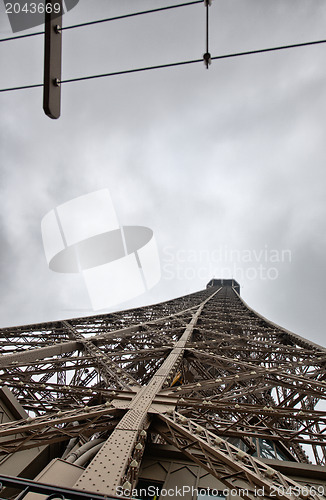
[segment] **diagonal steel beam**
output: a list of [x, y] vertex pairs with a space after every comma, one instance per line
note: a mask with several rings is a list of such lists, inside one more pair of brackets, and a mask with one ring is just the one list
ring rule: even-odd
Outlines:
[[113, 378], [117, 386], [129, 390], [133, 387], [140, 387], [140, 384], [126, 371], [121, 368], [102, 351], [89, 339], [85, 338], [72, 327], [68, 321], [63, 321], [63, 323], [74, 337], [75, 337], [77, 341], [81, 342], [86, 352], [97, 359], [99, 370], [106, 384], [109, 385], [109, 380]]
[[[197, 463], [212, 475], [221, 481], [228, 487], [237, 489], [239, 496], [252, 500], [258, 496], [267, 499], [271, 497], [281, 500], [293, 500], [297, 498], [304, 500], [325, 499], [320, 495], [310, 495], [296, 482], [224, 440], [220, 437], [177, 412], [172, 411], [169, 416], [161, 414], [156, 416], [153, 425], [154, 429], [169, 443], [175, 446], [193, 461]], [[258, 488], [262, 493], [257, 495]]]
[[130, 402], [128, 410], [101, 449], [74, 486], [77, 489], [88, 490], [104, 494], [114, 494], [125, 478], [129, 478], [135, 483], [140, 463], [132, 457], [138, 444], [137, 439], [142, 431], [149, 427], [150, 422], [148, 415], [152, 402], [167, 380], [179, 365], [183, 356], [186, 344], [190, 337], [204, 307], [209, 300], [218, 293], [220, 289], [211, 294], [207, 299], [203, 301], [194, 313], [183, 334], [177, 342], [169, 355], [147, 385], [142, 388]]

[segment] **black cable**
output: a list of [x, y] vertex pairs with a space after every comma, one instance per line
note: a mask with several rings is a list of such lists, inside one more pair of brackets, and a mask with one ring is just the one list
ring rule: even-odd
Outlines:
[[59, 83], [69, 83], [73, 82], [100, 78], [112, 76], [122, 75], [131, 73], [142, 72], [152, 70], [178, 66], [191, 64], [201, 62], [204, 60], [200, 59], [195, 59], [197, 60], [192, 60], [165, 64], [153, 66], [139, 68], [114, 72], [101, 74], [69, 79], [63, 80]]
[[206, 53], [209, 53], [209, 5], [207, 1], [206, 10]]
[[326, 39], [322, 40], [292, 44], [287, 45], [263, 49], [259, 49], [255, 50], [236, 53], [212, 57], [211, 59], [214, 60], [234, 57], [263, 53], [282, 50], [307, 46], [322, 44], [326, 43]]
[[[60, 81], [60, 84], [81, 81], [85, 80], [96, 79], [105, 77], [121, 75], [132, 73], [140, 72], [177, 66], [186, 65], [194, 63], [202, 62], [202, 59], [193, 60], [173, 63], [147, 67], [139, 68], [108, 73], [98, 75], [94, 75], [76, 78], [64, 80]], [[34, 85], [28, 85], [24, 86], [1, 89], [0, 88], [0, 92], [5, 92], [17, 90], [27, 89], [37, 87], [42, 87], [44, 84], [36, 84]]]
[[[100, 78], [127, 74], [171, 67], [181, 66], [201, 62], [203, 62], [203, 59], [191, 60], [146, 67], [101, 74], [88, 76], [62, 80], [60, 84]], [[282, 46], [235, 53], [211, 57], [212, 60], [224, 59], [229, 58], [276, 51], [307, 46], [322, 44], [326, 43], [326, 40], [319, 40], [317, 41], [306, 42]], [[31, 85], [1, 89], [0, 92], [4, 92], [16, 90], [26, 89], [43, 86], [43, 84], [34, 84], [36, 85]]]
[[[160, 65], [120, 71], [95, 75], [63, 80], [62, 79], [61, 83], [68, 83], [92, 79], [107, 77], [152, 70], [185, 65], [201, 62], [203, 62], [203, 59], [197, 59], [193, 60], [179, 62]], [[326, 43], [326, 40], [322, 40], [318, 41], [306, 42], [301, 43], [271, 48], [254, 50], [211, 57], [212, 60], [216, 60], [261, 53], [281, 50], [306, 46], [319, 44]]]
[[[119, 16], [92, 21], [87, 22], [69, 26], [65, 27], [62, 27], [60, 31], [78, 28], [102, 23], [107, 22], [114, 21], [141, 15], [163, 11], [181, 7], [183, 7], [200, 3], [203, 3], [204, 0], [194, 0], [194, 1], [163, 7], [158, 8], [144, 11], [136, 12]], [[2, 39], [0, 39], [0, 42], [5, 42], [13, 40], [19, 39], [36, 36], [44, 34], [44, 31], [38, 32], [10, 37]]]
[[204, 0], [194, 0], [194, 1], [173, 5], [149, 10], [132, 13], [104, 19], [93, 21], [82, 23], [61, 28], [61, 31], [77, 28], [88, 26], [101, 23], [113, 21], [137, 16], [152, 13], [163, 11], [176, 8], [183, 7], [200, 3], [203, 3]]
[[18, 90], [31, 89], [29, 88], [43, 87], [43, 84], [34, 84], [32, 85], [28, 85], [16, 87], [7, 88], [3, 89], [0, 89], [0, 92], [5, 92]]
[[206, 14], [206, 51], [203, 57], [207, 69], [208, 69], [210, 64], [211, 64], [211, 56], [209, 52], [209, 12], [210, 2], [209, 0], [205, 0]]
[[20, 35], [6, 38], [2, 39], [0, 39], [0, 42], [5, 42], [13, 40], [19, 39], [36, 36], [44, 34], [44, 31], [40, 32], [36, 32], [28, 34]]

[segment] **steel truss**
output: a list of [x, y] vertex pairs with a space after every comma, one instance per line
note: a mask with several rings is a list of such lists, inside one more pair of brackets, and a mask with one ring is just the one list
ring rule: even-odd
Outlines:
[[26, 412], [27, 417], [0, 425], [0, 460], [20, 451], [54, 443], [62, 443], [63, 460], [67, 456], [66, 445], [73, 440], [81, 445], [95, 439], [102, 441], [94, 458], [85, 464], [85, 468], [74, 488], [102, 495], [114, 495], [119, 484], [131, 489], [136, 483], [146, 445], [157, 440], [171, 444], [228, 486], [238, 489], [240, 496], [252, 499], [256, 488], [263, 486], [267, 496], [274, 490], [276, 498], [311, 498], [300, 485], [260, 461], [264, 458], [261, 447], [266, 443], [285, 460], [326, 465], [326, 410], [319, 405], [326, 393], [326, 349], [296, 335], [268, 321], [250, 309], [242, 300], [234, 287], [227, 285], [209, 287], [203, 291], [160, 304], [118, 313], [33, 325], [2, 329], [0, 337], [0, 384], [11, 392]]

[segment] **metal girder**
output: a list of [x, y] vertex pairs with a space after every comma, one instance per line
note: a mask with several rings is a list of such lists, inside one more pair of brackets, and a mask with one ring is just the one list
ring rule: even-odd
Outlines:
[[[6, 385], [29, 414], [29, 419], [0, 425], [0, 453], [4, 454], [61, 441], [67, 441], [82, 435], [84, 440], [100, 436], [107, 442], [85, 471], [77, 488], [113, 494], [115, 486], [124, 482], [133, 485], [136, 481], [146, 443], [165, 439], [188, 453], [189, 458], [205, 468], [202, 460], [205, 455], [206, 470], [216, 470], [231, 485], [247, 485], [249, 498], [263, 479], [268, 484], [279, 485], [280, 476], [268, 476], [273, 473], [245, 454], [242, 460], [240, 450], [226, 442], [230, 438], [241, 440], [251, 452], [255, 451], [255, 439], [271, 441], [295, 460], [307, 463], [308, 459], [300, 445], [311, 446], [310, 458], [318, 465], [326, 465], [326, 414], [316, 407], [319, 400], [325, 399], [326, 379], [326, 350], [271, 323], [250, 310], [229, 286], [217, 289], [213, 288], [164, 303], [119, 313], [34, 325], [6, 328], [0, 331], [0, 382]], [[165, 414], [167, 409], [177, 409], [181, 419], [188, 418], [197, 424], [186, 432], [182, 421], [176, 420], [173, 425]], [[231, 450], [227, 460], [208, 447], [211, 434], [218, 435], [224, 444], [216, 451]], [[158, 428], [166, 437], [158, 437]], [[179, 372], [178, 385], [173, 385]]]
[[108, 384], [109, 380], [113, 378], [118, 387], [129, 390], [133, 386], [140, 387], [140, 384], [126, 371], [121, 368], [115, 363], [101, 350], [97, 346], [92, 343], [90, 339], [86, 339], [80, 334], [75, 331], [68, 321], [64, 321], [65, 326], [66, 326], [79, 342], [81, 342], [84, 348], [89, 355], [97, 359], [98, 365], [98, 370], [100, 370], [106, 384]]
[[129, 477], [132, 481], [131, 485], [136, 482], [140, 463], [132, 456], [138, 443], [137, 439], [143, 431], [147, 429], [150, 423], [148, 416], [149, 409], [155, 397], [179, 365], [187, 342], [191, 336], [194, 328], [205, 305], [217, 292], [216, 290], [212, 295], [202, 302], [193, 315], [183, 334], [159, 369], [147, 385], [136, 394], [128, 406], [128, 410], [101, 449], [75, 485], [76, 489], [113, 494], [117, 491], [117, 487], [123, 485], [124, 479]]
[[175, 446], [193, 461], [197, 463], [211, 474], [221, 481], [228, 487], [238, 490], [239, 496], [252, 500], [257, 497], [258, 488], [265, 493], [259, 496], [266, 499], [272, 497], [280, 499], [292, 500], [296, 498], [309, 500], [326, 498], [319, 495], [308, 495], [299, 484], [255, 458], [232, 445], [222, 438], [211, 432], [179, 413], [172, 411], [169, 416], [161, 414], [155, 417], [154, 428], [167, 442]]
[[55, 499], [65, 499], [66, 498], [70, 500], [115, 500], [118, 498], [121, 500], [131, 500], [125, 497], [119, 496], [119, 497], [114, 496], [109, 497], [100, 495], [95, 495], [88, 492], [83, 493], [74, 491], [73, 489], [54, 486], [33, 481], [27, 479], [10, 477], [11, 476], [0, 475], [0, 487], [5, 486], [23, 491], [20, 494], [19, 498], [25, 497], [28, 493], [40, 495], [47, 495], [46, 500]]

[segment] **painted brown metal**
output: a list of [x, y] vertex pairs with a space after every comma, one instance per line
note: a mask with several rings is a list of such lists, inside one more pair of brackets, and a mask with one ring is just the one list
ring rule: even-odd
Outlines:
[[114, 494], [119, 486], [123, 485], [127, 481], [134, 487], [138, 475], [139, 463], [134, 456], [135, 448], [139, 442], [139, 436], [141, 432], [149, 427], [150, 422], [148, 413], [155, 397], [159, 392], [167, 380], [180, 364], [186, 344], [190, 338], [200, 315], [205, 305], [218, 292], [216, 291], [196, 308], [191, 319], [180, 339], [178, 340], [168, 356], [147, 385], [143, 387], [134, 397], [128, 406], [128, 410], [112, 433], [107, 441], [95, 458], [74, 486], [78, 489], [91, 491], [100, 485], [101, 493]]
[[[255, 492], [262, 487], [265, 495], [260, 495], [261, 498], [274, 498], [292, 500], [294, 490], [297, 498], [307, 499], [306, 493], [302, 492], [299, 484], [291, 479], [269, 467], [269, 466], [248, 454], [191, 420], [176, 412], [171, 412], [170, 416], [162, 415], [158, 416], [161, 423], [157, 422], [155, 428], [167, 441], [183, 451], [186, 455], [224, 483], [228, 488], [240, 490], [246, 485], [249, 493], [246, 498], [253, 499], [258, 496]], [[323, 498], [316, 494], [315, 498]], [[163, 421], [166, 426], [161, 426]]]
[[77, 480], [75, 490], [114, 495], [118, 486], [136, 485], [148, 447], [155, 443], [169, 443], [224, 484], [234, 488], [246, 487], [250, 499], [255, 487], [264, 486], [266, 494], [275, 487], [281, 498], [292, 498], [282, 491], [298, 487], [296, 482], [262, 463], [261, 448], [265, 442], [289, 464], [314, 463], [316, 467], [326, 466], [326, 411], [317, 404], [326, 397], [326, 350], [270, 322], [253, 311], [244, 303], [231, 283], [218, 283], [218, 287], [211, 284], [206, 290], [156, 305], [117, 313], [34, 325], [5, 328], [0, 331], [0, 383], [24, 409], [28, 417], [0, 425], [0, 453], [2, 457], [39, 446], [74, 441], [76, 447], [91, 439], [100, 437], [105, 443]]
[[[44, 66], [43, 108], [46, 115], [55, 120], [60, 117], [61, 103], [61, 88], [60, 83], [61, 79], [62, 53], [62, 0], [45, 0], [45, 23]], [[55, 11], [55, 7], [60, 4], [60, 16]]]

